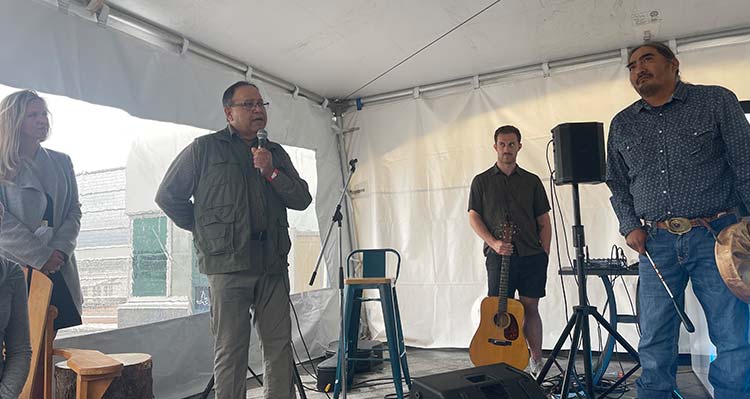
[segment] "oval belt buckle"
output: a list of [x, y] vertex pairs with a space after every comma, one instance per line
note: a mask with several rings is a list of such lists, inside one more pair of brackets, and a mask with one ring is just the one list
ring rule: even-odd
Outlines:
[[684, 234], [688, 232], [692, 229], [692, 225], [689, 219], [685, 218], [670, 218], [672, 219], [667, 219], [666, 223], [667, 229], [670, 233], [680, 235]]

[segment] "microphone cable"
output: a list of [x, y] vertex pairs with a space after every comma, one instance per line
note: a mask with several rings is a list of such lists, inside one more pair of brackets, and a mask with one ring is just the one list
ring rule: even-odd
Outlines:
[[[284, 284], [287, 294], [287, 298], [293, 314], [294, 315], [295, 323], [298, 333], [308, 359], [307, 361], [313, 370], [313, 373], [305, 367], [304, 363], [299, 355], [292, 339], [290, 342], [292, 348], [293, 354], [299, 362], [304, 371], [317, 382], [319, 377], [315, 371], [315, 367], [307, 344], [304, 338], [299, 321], [298, 314], [291, 298], [291, 290], [288, 284], [288, 279], [284, 279]], [[303, 383], [302, 386], [309, 391], [323, 393], [330, 399], [328, 392], [317, 389], [317, 387], [309, 387]], [[296, 360], [294, 366], [296, 368]]]

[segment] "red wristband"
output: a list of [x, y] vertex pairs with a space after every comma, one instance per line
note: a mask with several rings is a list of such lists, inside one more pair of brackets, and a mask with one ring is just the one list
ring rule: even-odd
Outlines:
[[279, 173], [278, 169], [274, 169], [270, 176], [266, 177], [266, 179], [270, 182], [272, 182], [279, 174]]

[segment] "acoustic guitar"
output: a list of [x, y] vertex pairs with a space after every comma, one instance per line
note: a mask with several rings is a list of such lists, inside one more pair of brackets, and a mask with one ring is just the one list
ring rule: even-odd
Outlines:
[[[521, 370], [527, 367], [529, 360], [529, 353], [526, 340], [523, 334], [524, 312], [523, 306], [520, 301], [507, 297], [510, 256], [501, 256], [501, 263], [499, 281], [499, 297], [492, 296], [484, 298], [481, 304], [481, 317], [479, 326], [472, 339], [469, 350], [470, 358], [475, 367], [499, 363], [505, 363]], [[510, 223], [505, 223], [500, 230], [499, 239], [511, 242], [515, 227]]]

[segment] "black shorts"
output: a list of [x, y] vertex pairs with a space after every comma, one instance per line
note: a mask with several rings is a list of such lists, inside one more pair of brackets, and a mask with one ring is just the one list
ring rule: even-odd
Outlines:
[[[524, 257], [516, 256], [511, 256], [509, 277], [508, 278], [508, 290], [507, 294], [509, 298], [514, 298], [516, 290], [522, 296], [532, 298], [543, 298], [546, 294], [546, 286], [548, 259], [548, 255], [542, 251], [541, 253]], [[498, 296], [499, 286], [501, 256], [491, 251], [487, 256], [486, 261], [486, 266], [488, 277], [488, 296]]]

